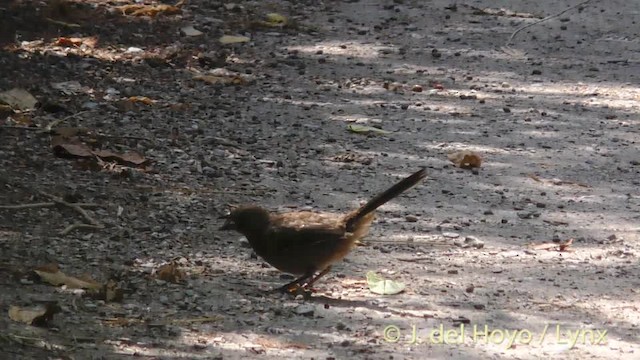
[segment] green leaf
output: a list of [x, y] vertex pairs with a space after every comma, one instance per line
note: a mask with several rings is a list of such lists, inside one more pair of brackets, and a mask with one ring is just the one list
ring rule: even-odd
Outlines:
[[392, 132], [387, 131], [377, 128], [369, 126], [355, 124], [351, 124], [347, 126], [348, 130], [355, 133], [366, 134], [372, 133], [377, 134], [389, 134]]
[[370, 291], [376, 294], [383, 295], [392, 295], [397, 294], [401, 292], [405, 289], [405, 284], [401, 282], [397, 282], [392, 280], [388, 280], [383, 278], [372, 271], [369, 271], [366, 276], [367, 276], [367, 281]]

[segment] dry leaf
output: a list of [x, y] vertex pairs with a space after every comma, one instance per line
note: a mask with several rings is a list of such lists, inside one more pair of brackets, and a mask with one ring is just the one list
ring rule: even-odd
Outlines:
[[28, 127], [33, 125], [33, 120], [31, 116], [28, 115], [30, 114], [24, 113], [20, 113], [10, 116], [9, 119], [11, 120], [15, 123], [22, 126]]
[[[83, 144], [75, 144], [63, 142], [66, 141], [61, 137], [52, 137], [52, 144], [53, 150], [55, 155], [59, 157], [93, 157], [93, 152], [87, 145]], [[56, 140], [58, 139], [62, 139], [64, 140]]]
[[121, 11], [124, 15], [139, 16], [148, 16], [152, 17], [156, 16], [160, 14], [167, 15], [172, 15], [181, 13], [181, 6], [184, 4], [185, 0], [181, 0], [173, 6], [164, 4], [156, 5], [133, 4], [120, 6], [116, 8]]
[[240, 36], [224, 35], [219, 38], [219, 42], [224, 45], [228, 44], [232, 44], [249, 42], [251, 38], [244, 36]]
[[133, 103], [142, 103], [146, 105], [153, 105], [156, 101], [144, 96], [132, 96], [128, 98], [129, 101]]
[[122, 302], [124, 295], [124, 290], [120, 288], [115, 280], [110, 280], [98, 289], [93, 289], [87, 294], [92, 298], [98, 300], [103, 300], [107, 302]]
[[574, 240], [572, 238], [565, 241], [558, 243], [550, 242], [539, 244], [533, 244], [529, 247], [535, 250], [543, 250], [563, 252], [570, 252], [574, 250], [570, 248]]
[[74, 47], [78, 47], [84, 45], [88, 47], [93, 48], [97, 45], [98, 38], [94, 36], [95, 37], [61, 37], [57, 39], [53, 44], [55, 46]]
[[8, 312], [9, 317], [14, 321], [36, 326], [45, 326], [52, 321], [53, 315], [59, 311], [60, 309], [55, 302], [51, 302], [44, 305], [31, 307], [27, 308], [18, 306], [11, 306]]
[[541, 178], [534, 174], [528, 174], [528, 177], [537, 182], [543, 182], [543, 180]]
[[195, 36], [199, 36], [203, 34], [204, 33], [196, 29], [191, 25], [181, 28], [181, 30], [184, 35], [193, 37]]
[[92, 280], [83, 280], [69, 276], [60, 271], [55, 264], [50, 264], [34, 269], [34, 272], [39, 276], [41, 280], [55, 286], [65, 285], [69, 288], [80, 289], [99, 289], [103, 286]]
[[197, 74], [192, 77], [196, 80], [201, 80], [213, 85], [217, 84], [228, 85], [244, 85], [250, 82], [250, 78], [239, 73], [228, 70], [224, 68], [217, 68], [211, 70], [206, 74]]
[[26, 90], [19, 88], [13, 88], [13, 89], [0, 93], [0, 103], [4, 103], [11, 106], [13, 109], [22, 110], [33, 110], [38, 102], [38, 100]]
[[80, 93], [86, 93], [89, 91], [89, 87], [84, 87], [77, 81], [67, 81], [63, 82], [51, 83], [52, 88], [60, 91], [66, 95], [74, 95]]
[[184, 272], [180, 270], [174, 262], [173, 262], [163, 265], [157, 270], [156, 275], [157, 278], [168, 282], [177, 283], [181, 281], [185, 276]]
[[51, 143], [54, 154], [59, 157], [66, 158], [91, 158], [98, 157], [106, 161], [114, 161], [121, 164], [139, 166], [149, 162], [146, 158], [138, 152], [130, 151], [121, 154], [108, 150], [93, 150], [87, 145], [81, 142], [75, 135], [86, 131], [85, 129], [73, 128], [60, 128], [55, 131], [63, 134], [51, 138]]
[[78, 135], [88, 133], [88, 130], [86, 128], [68, 127], [56, 127], [56, 128], [52, 130], [52, 133], [59, 136], [70, 139]]
[[286, 26], [288, 23], [288, 18], [278, 13], [269, 13], [265, 15], [265, 17], [266, 21], [259, 21], [258, 24], [267, 27], [281, 27], [279, 28]]
[[353, 124], [347, 125], [347, 129], [352, 132], [362, 134], [379, 134], [381, 135], [390, 134], [391, 132], [374, 127], [363, 125]]
[[471, 151], [465, 150], [452, 153], [447, 156], [449, 160], [459, 167], [464, 169], [479, 168], [482, 162], [482, 158], [477, 154]]
[[105, 160], [110, 161], [115, 161], [122, 164], [127, 165], [141, 165], [148, 161], [145, 157], [138, 153], [133, 151], [126, 152], [122, 154], [115, 153], [109, 150], [96, 150], [92, 153]]

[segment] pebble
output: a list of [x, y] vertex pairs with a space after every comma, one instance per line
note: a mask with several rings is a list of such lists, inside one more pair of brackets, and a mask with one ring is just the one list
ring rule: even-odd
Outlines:
[[304, 304], [299, 306], [294, 310], [297, 315], [308, 316], [313, 316], [315, 309], [316, 308], [312, 305], [308, 304]]

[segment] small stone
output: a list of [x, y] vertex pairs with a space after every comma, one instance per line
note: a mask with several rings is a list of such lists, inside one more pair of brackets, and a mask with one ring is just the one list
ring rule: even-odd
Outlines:
[[413, 215], [407, 215], [405, 218], [406, 221], [409, 222], [413, 223], [418, 221], [418, 217], [417, 217]]
[[478, 310], [482, 310], [485, 309], [485, 305], [483, 304], [475, 304], [473, 305], [474, 309]]
[[415, 92], [422, 92], [423, 90], [422, 86], [420, 85], [415, 85], [412, 87], [412, 91]]
[[473, 293], [475, 289], [475, 286], [472, 284], [466, 287], [465, 292], [469, 293]]
[[524, 219], [529, 219], [533, 218], [534, 214], [530, 212], [518, 212], [517, 215], [519, 218]]
[[442, 234], [445, 238], [449, 238], [454, 239], [459, 237], [460, 235], [458, 233], [452, 232], [443, 232]]
[[458, 274], [458, 270], [454, 269], [450, 269], [452, 270], [448, 270], [447, 273], [450, 274]]
[[313, 316], [315, 309], [314, 305], [304, 304], [299, 306], [295, 309], [295, 313], [298, 315], [307, 316]]

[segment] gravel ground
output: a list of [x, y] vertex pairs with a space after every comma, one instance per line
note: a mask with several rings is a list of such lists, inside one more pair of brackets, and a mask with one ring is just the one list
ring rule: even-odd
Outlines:
[[[589, 2], [539, 23], [534, 23], [576, 5], [580, 1], [381, 1], [187, 1], [176, 14], [169, 9], [156, 16], [135, 16], [124, 1], [25, 1], [0, 2], [0, 92], [22, 87], [40, 102], [35, 110], [20, 114], [0, 108], [0, 169], [0, 349], [12, 359], [241, 358], [388, 359], [417, 358], [494, 359], [631, 359], [640, 357], [640, 156], [640, 46], [638, 27], [640, 12], [632, 1]], [[341, 212], [350, 210], [399, 179], [425, 165], [430, 176], [423, 183], [381, 208], [367, 240], [318, 284], [310, 300], [266, 292], [290, 279], [259, 260], [239, 235], [217, 230], [229, 205], [258, 203], [275, 210], [308, 209]], [[369, 270], [406, 284], [405, 292], [382, 297], [369, 291], [365, 278]], [[448, 153], [472, 150], [484, 159], [480, 170], [458, 169], [447, 159]], [[15, 308], [44, 307], [44, 327], [15, 321]], [[52, 262], [66, 275], [63, 286], [51, 286], [41, 272], [55, 273]], [[221, 45], [221, 35], [247, 36], [249, 41]], [[353, 124], [385, 130], [366, 134], [348, 131]], [[286, 16], [285, 24], [264, 19], [271, 12]]]

